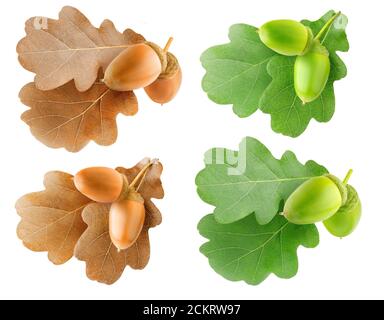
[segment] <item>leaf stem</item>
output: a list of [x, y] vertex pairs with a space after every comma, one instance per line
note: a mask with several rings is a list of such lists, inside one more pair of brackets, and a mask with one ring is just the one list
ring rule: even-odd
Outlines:
[[141, 180], [140, 185], [142, 184], [142, 180], [144, 179], [146, 175], [148, 170], [158, 161], [157, 159], [153, 159], [146, 165], [145, 165], [132, 182], [129, 187], [130, 188], [135, 188], [135, 185]]
[[144, 183], [145, 180], [149, 171], [149, 170], [150, 169], [146, 170], [136, 190], [138, 193]]
[[354, 170], [350, 169], [347, 174], [344, 180], [343, 179], [343, 184], [346, 185], [347, 185], [353, 173], [353, 171]]
[[[334, 15], [333, 16], [323, 27], [320, 31], [316, 36], [314, 40], [320, 40], [326, 32], [327, 34], [328, 32], [336, 20], [341, 14], [340, 10], [339, 12]], [[322, 40], [324, 41], [326, 37]]]
[[163, 50], [166, 54], [168, 52], [171, 45], [174, 39], [173, 37], [170, 37], [167, 42]]

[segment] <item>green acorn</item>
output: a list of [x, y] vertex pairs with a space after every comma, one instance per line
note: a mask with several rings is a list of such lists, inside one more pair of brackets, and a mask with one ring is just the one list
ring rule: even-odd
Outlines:
[[313, 39], [313, 35], [312, 31], [301, 23], [293, 20], [274, 20], [263, 25], [259, 30], [259, 35], [262, 42], [269, 48], [282, 55], [289, 56], [304, 55], [310, 46]]
[[348, 193], [348, 197], [347, 201], [344, 206], [339, 209], [337, 213], [323, 223], [327, 230], [333, 235], [340, 238], [346, 237], [350, 235], [354, 232], [358, 225], [360, 221], [362, 213], [362, 205], [360, 199], [356, 190], [352, 186], [348, 185], [347, 188]]
[[303, 102], [304, 104], [309, 103], [317, 99], [322, 93], [327, 85], [331, 69], [331, 64], [328, 50], [316, 40], [309, 51], [305, 55], [296, 57], [294, 69], [294, 84], [296, 93]]
[[337, 177], [330, 175], [324, 175], [326, 176], [315, 177], [308, 180], [295, 190], [285, 203], [284, 211], [283, 213], [287, 220], [293, 224], [302, 225], [312, 224], [326, 220], [333, 216], [347, 201], [347, 190], [345, 186]]

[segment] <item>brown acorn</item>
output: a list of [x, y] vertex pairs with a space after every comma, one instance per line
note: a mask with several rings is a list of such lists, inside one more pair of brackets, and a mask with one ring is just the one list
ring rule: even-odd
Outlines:
[[74, 178], [74, 183], [78, 191], [90, 199], [100, 203], [111, 203], [118, 200], [120, 198], [128, 191], [128, 182], [125, 176], [113, 169], [102, 167], [90, 167], [92, 168], [87, 168], [77, 173]]
[[162, 72], [166, 70], [167, 65], [166, 52], [154, 43], [147, 42], [145, 43], [135, 44], [130, 46], [117, 56], [106, 69], [104, 77], [104, 82], [106, 86], [115, 91], [129, 91], [146, 87], [155, 81]]
[[167, 55], [167, 67], [166, 71], [159, 76], [157, 80], [145, 88], [145, 91], [152, 101], [160, 104], [164, 104], [169, 102], [174, 99], [178, 92], [180, 88], [182, 80], [182, 72], [179, 64], [177, 58], [173, 54], [168, 52]]
[[136, 192], [132, 192], [128, 197], [128, 199], [113, 203], [110, 210], [109, 219], [109, 233], [113, 244], [120, 250], [124, 250], [128, 249], [135, 244], [142, 231], [144, 225], [146, 214], [144, 203], [144, 199]]

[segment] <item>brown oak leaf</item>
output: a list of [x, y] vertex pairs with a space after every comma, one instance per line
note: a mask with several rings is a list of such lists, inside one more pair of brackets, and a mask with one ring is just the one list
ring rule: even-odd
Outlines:
[[[145, 200], [146, 216], [145, 224], [142, 233], [134, 246], [127, 250], [119, 252], [116, 247], [112, 244], [109, 234], [109, 213], [110, 205], [96, 204], [90, 204], [84, 210], [82, 216], [88, 227], [78, 242], [75, 249], [75, 256], [80, 260], [86, 262], [87, 274], [90, 279], [110, 285], [116, 282], [121, 276], [127, 265], [134, 269], [143, 269], [148, 264], [150, 256], [150, 244], [148, 232], [150, 228], [152, 228], [160, 224], [162, 219], [160, 212], [150, 199], [153, 198], [164, 198], [164, 193], [160, 178], [163, 169], [161, 164], [158, 163], [149, 170], [144, 182], [141, 187], [140, 191]], [[132, 181], [140, 170], [148, 163], [149, 159], [145, 159], [133, 168], [130, 169], [118, 168], [118, 171], [126, 175], [129, 181]]]
[[[163, 167], [161, 163], [157, 162], [156, 164], [151, 167], [148, 171], [143, 183], [140, 189], [140, 193], [144, 199], [149, 200], [152, 198], [159, 199], [164, 199], [164, 191], [162, 186], [161, 177], [163, 171]], [[128, 179], [128, 181], [133, 181], [140, 171], [151, 161], [149, 158], [145, 158], [134, 167], [129, 169], [127, 169], [120, 167], [115, 170], [125, 175]]]
[[26, 37], [19, 42], [17, 49], [21, 65], [26, 69], [36, 74], [35, 81], [36, 87], [42, 90], [51, 90], [59, 87], [73, 80], [76, 88], [82, 92], [89, 90], [97, 79], [100, 68], [105, 69], [119, 53], [132, 44], [145, 41], [144, 37], [129, 29], [122, 33], [118, 32], [111, 21], [105, 20], [99, 28], [94, 27], [86, 17], [78, 10], [72, 7], [64, 7], [60, 13], [58, 20], [36, 17], [29, 19], [26, 23]]
[[48, 91], [44, 91], [37, 89], [34, 83], [30, 83], [23, 88], [20, 93], [20, 98], [23, 103], [31, 108], [22, 115], [22, 120], [30, 126], [32, 134], [40, 141], [51, 148], [64, 148], [71, 152], [78, 152], [83, 148], [92, 140], [98, 144], [106, 146], [114, 143], [117, 138], [117, 129], [116, 118], [119, 113], [129, 116], [137, 113], [138, 109], [138, 102], [134, 92], [116, 92], [109, 89], [101, 82], [96, 82], [87, 92], [79, 92], [72, 81], [62, 87]]
[[72, 258], [75, 246], [78, 240], [87, 227], [82, 219], [81, 214], [83, 210], [91, 201], [76, 190], [73, 181], [73, 176], [62, 172], [50, 172], [45, 177], [44, 184], [47, 190], [40, 192], [29, 194], [17, 200], [16, 209], [22, 220], [19, 225], [17, 232], [19, 237], [27, 248], [33, 251], [40, 252], [48, 252], [48, 256], [50, 261], [58, 265], [63, 264]]

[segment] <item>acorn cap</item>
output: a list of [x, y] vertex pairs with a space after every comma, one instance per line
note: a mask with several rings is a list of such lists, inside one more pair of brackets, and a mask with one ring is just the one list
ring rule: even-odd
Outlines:
[[122, 191], [117, 201], [116, 199], [116, 202], [118, 202], [126, 200], [130, 200], [142, 203], [144, 203], [144, 200], [142, 196], [132, 187], [130, 187], [129, 182], [127, 178], [124, 174], [120, 174], [123, 178], [123, 186]]
[[350, 186], [352, 185], [347, 185], [346, 187], [348, 194], [347, 200], [345, 204], [339, 210], [339, 212], [348, 212], [352, 210], [357, 206], [360, 204], [360, 199], [358, 194], [354, 187]]
[[357, 227], [360, 221], [362, 212], [362, 205], [359, 197], [357, 192], [351, 185], [347, 185], [348, 195], [348, 199], [345, 205], [340, 208], [336, 214], [329, 219], [323, 222], [324, 225], [329, 232], [334, 236], [341, 238], [347, 237], [353, 233]]
[[157, 54], [160, 60], [162, 67], [162, 72], [165, 72], [167, 68], [167, 55], [161, 47], [156, 44], [152, 42], [145, 42], [145, 44], [151, 47]]
[[121, 193], [117, 201], [118, 202], [126, 199], [128, 195], [131, 191], [130, 191], [128, 178], [124, 174], [120, 173], [123, 179], [123, 185]]
[[128, 200], [138, 202], [144, 204], [145, 201], [144, 198], [140, 195], [141, 194], [133, 189], [131, 189], [127, 196], [124, 200]]
[[339, 190], [341, 195], [342, 201], [342, 205], [345, 205], [348, 199], [348, 193], [347, 186], [343, 184], [343, 183], [340, 179], [333, 175], [329, 174], [326, 174], [328, 175], [324, 175], [327, 177], [335, 183]]
[[171, 78], [179, 71], [180, 67], [179, 63], [176, 57], [176, 56], [169, 52], [167, 52], [167, 66], [165, 71], [161, 74], [160, 75], [158, 79], [164, 79]]
[[329, 52], [327, 48], [323, 45], [321, 44], [319, 40], [313, 40], [315, 41], [311, 41], [309, 48], [307, 49], [305, 53], [311, 52], [312, 53], [317, 53], [325, 56], [329, 56]]
[[314, 36], [312, 31], [309, 27], [305, 27], [307, 28], [308, 39], [306, 47], [303, 52], [302, 55], [304, 55], [312, 48], [313, 44]]

